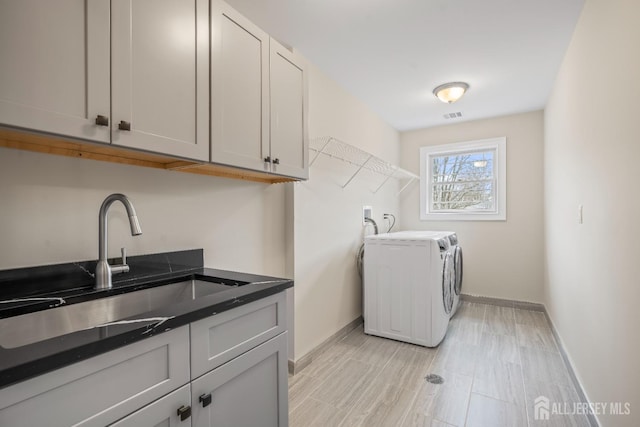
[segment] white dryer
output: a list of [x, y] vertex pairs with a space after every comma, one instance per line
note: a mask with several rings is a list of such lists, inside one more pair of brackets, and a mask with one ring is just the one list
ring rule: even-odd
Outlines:
[[454, 258], [449, 237], [453, 232], [406, 231], [365, 237], [364, 268], [364, 309], [365, 333], [394, 339], [430, 347], [437, 346], [445, 336], [454, 305], [455, 285]]

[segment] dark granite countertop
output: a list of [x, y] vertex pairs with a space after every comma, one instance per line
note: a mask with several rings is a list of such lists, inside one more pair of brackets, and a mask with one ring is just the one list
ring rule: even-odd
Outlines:
[[[131, 318], [160, 318], [164, 320], [102, 326], [83, 330], [14, 348], [0, 348], [0, 387], [4, 387], [132, 343], [181, 326], [283, 291], [293, 286], [293, 280], [202, 267], [203, 254], [201, 249], [128, 258], [128, 263], [131, 267], [131, 272], [113, 277], [113, 290], [94, 291], [91, 263], [95, 266], [95, 261], [22, 269], [0, 271], [0, 319], [23, 314], [115, 295], [192, 279], [226, 283], [230, 288], [212, 294], [166, 306]], [[43, 297], [62, 299], [38, 300]]]

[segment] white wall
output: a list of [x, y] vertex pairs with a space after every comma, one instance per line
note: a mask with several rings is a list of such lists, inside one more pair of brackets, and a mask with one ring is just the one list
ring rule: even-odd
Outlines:
[[[361, 314], [361, 289], [355, 266], [355, 255], [365, 231], [360, 221], [362, 204], [374, 206], [374, 218], [382, 225], [383, 212], [398, 213], [397, 196], [392, 182], [374, 196], [371, 191], [379, 184], [378, 178], [364, 174], [344, 191], [340, 186], [354, 169], [322, 158], [312, 167], [310, 182], [270, 185], [57, 156], [0, 148], [0, 269], [97, 259], [97, 217], [101, 202], [109, 193], [120, 192], [130, 197], [138, 213], [143, 232], [140, 237], [131, 237], [124, 209], [119, 203], [111, 207], [109, 223], [109, 256], [119, 256], [120, 246], [126, 246], [130, 255], [204, 247], [206, 266], [278, 276], [295, 277], [295, 323], [292, 327], [296, 339], [295, 358], [301, 357]], [[330, 135], [349, 142], [392, 162], [398, 160], [398, 133], [310, 64], [310, 136]], [[287, 185], [292, 191], [286, 196]]]
[[[362, 227], [362, 205], [373, 205], [375, 219], [383, 229], [382, 213], [398, 214], [397, 183], [389, 183], [374, 196], [373, 192], [380, 183], [380, 179], [365, 171], [343, 190], [341, 187], [355, 170], [354, 166], [322, 156], [311, 166], [309, 182], [294, 183], [295, 261], [295, 350], [294, 359], [298, 360], [349, 323], [361, 315], [361, 283], [356, 270], [356, 254], [365, 233], [371, 233], [373, 229]], [[398, 162], [398, 133], [361, 103], [343, 90], [310, 63], [309, 93], [310, 137], [332, 136], [370, 152], [390, 162]]]
[[464, 254], [464, 272], [463, 293], [522, 301], [542, 302], [543, 270], [542, 266], [543, 252], [542, 195], [543, 179], [543, 113], [534, 112], [455, 124], [401, 133], [401, 166], [417, 174], [420, 173], [419, 150], [421, 146], [436, 145], [505, 136], [507, 141], [507, 221], [421, 221], [419, 213], [420, 186], [417, 182], [403, 192], [400, 198], [401, 228], [405, 230], [451, 230], [457, 232]]
[[119, 256], [121, 246], [126, 246], [130, 255], [198, 248], [204, 248], [206, 265], [211, 267], [282, 276], [285, 269], [284, 186], [254, 183], [43, 154], [0, 148], [0, 269], [93, 259], [97, 259], [98, 211], [102, 200], [112, 192], [121, 192], [130, 197], [137, 211], [143, 232], [141, 236], [131, 237], [124, 208], [118, 203], [112, 205], [109, 215], [109, 256]]
[[[590, 400], [604, 402], [631, 402], [631, 416], [600, 416], [602, 426], [637, 426], [640, 419], [640, 309], [640, 252], [638, 248], [640, 201], [638, 196], [640, 145], [640, 122], [637, 117], [640, 94], [640, 25], [640, 3], [634, 0], [587, 0], [558, 76], [545, 113], [545, 204], [546, 269], [545, 294], [547, 308]], [[577, 224], [578, 205], [584, 205], [584, 223]]]

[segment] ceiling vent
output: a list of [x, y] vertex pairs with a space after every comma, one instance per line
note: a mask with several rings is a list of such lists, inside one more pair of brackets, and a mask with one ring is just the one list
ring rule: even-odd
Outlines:
[[460, 112], [456, 112], [454, 113], [450, 113], [446, 114], [445, 113], [443, 117], [446, 119], [454, 119], [462, 117], [462, 113]]

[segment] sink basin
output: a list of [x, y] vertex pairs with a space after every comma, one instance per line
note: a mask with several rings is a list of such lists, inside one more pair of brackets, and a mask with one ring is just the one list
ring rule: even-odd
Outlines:
[[172, 304], [195, 299], [232, 288], [232, 286], [222, 283], [217, 283], [198, 280], [189, 280], [118, 295], [16, 316], [0, 320], [0, 346], [7, 348], [15, 348], [74, 332], [101, 326], [167, 306]]

